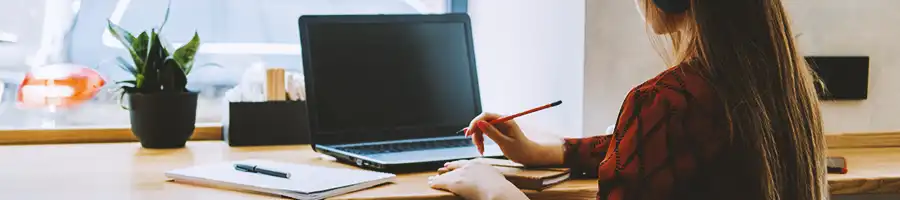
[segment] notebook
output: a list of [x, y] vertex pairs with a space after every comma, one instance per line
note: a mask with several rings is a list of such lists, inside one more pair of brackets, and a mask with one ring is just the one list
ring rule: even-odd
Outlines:
[[507, 180], [511, 182], [520, 189], [541, 190], [565, 181], [569, 179], [570, 175], [570, 170], [567, 168], [528, 168], [521, 164], [509, 160], [488, 158], [477, 158], [478, 161], [489, 164], [495, 167], [505, 176]]
[[[178, 182], [241, 190], [247, 190], [272, 194], [303, 200], [318, 200], [373, 187], [394, 181], [397, 175], [356, 169], [333, 168], [301, 164], [294, 164], [263, 160], [246, 160], [204, 165], [172, 170], [165, 173], [166, 177], [171, 178], [174, 182]], [[291, 173], [289, 178], [284, 178], [236, 170], [234, 165], [238, 163], [263, 167], [281, 172]]]

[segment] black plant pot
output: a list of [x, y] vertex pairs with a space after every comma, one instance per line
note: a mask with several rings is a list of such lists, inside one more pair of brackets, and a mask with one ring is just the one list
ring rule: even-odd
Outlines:
[[164, 149], [165, 148], [179, 148], [184, 147], [186, 142], [193, 133], [195, 128], [198, 94], [197, 92], [169, 93], [160, 92], [147, 94], [139, 93], [133, 93], [129, 94], [129, 101], [131, 128], [133, 133], [138, 139], [144, 148]]

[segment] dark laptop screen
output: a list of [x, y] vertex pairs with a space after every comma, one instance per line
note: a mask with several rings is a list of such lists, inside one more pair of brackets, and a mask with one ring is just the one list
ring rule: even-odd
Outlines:
[[[479, 114], [477, 84], [470, 60], [470, 43], [466, 25], [461, 22], [406, 22], [311, 23], [306, 26], [307, 42], [303, 50], [306, 54], [306, 76], [314, 80], [309, 82], [312, 93], [307, 97], [315, 103], [310, 105], [315, 110], [314, 133], [371, 134], [389, 134], [394, 130], [409, 128], [414, 129], [434, 129], [438, 127], [453, 127], [454, 131], [468, 124], [471, 119]], [[454, 134], [448, 129], [447, 134]]]

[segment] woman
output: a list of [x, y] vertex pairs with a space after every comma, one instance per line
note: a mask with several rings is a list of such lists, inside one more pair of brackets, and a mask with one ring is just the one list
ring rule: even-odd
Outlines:
[[[498, 118], [496, 114], [485, 114], [473, 120], [467, 132], [480, 147], [483, 133], [495, 141], [509, 159], [526, 165], [539, 166], [565, 165], [571, 168], [574, 174], [599, 179], [597, 199], [769, 199], [811, 200], [827, 198], [823, 134], [813, 82], [814, 75], [797, 54], [781, 0], [635, 0], [649, 27], [657, 34], [670, 37], [674, 66], [632, 89], [624, 101], [612, 135], [565, 140], [560, 144], [541, 144], [528, 139], [513, 121], [492, 125], [485, 122]], [[431, 187], [447, 190], [468, 199], [523, 199], [527, 198], [492, 167], [476, 162], [457, 161], [449, 163], [430, 181]]]

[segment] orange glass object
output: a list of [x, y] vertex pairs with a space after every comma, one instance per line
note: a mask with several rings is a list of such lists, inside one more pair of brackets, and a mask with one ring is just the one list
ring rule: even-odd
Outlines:
[[82, 66], [69, 64], [57, 64], [34, 68], [27, 73], [22, 83], [18, 88], [17, 99], [18, 106], [27, 108], [50, 107], [65, 108], [75, 106], [90, 100], [96, 95], [105, 84], [105, 81], [98, 72], [90, 68]]

